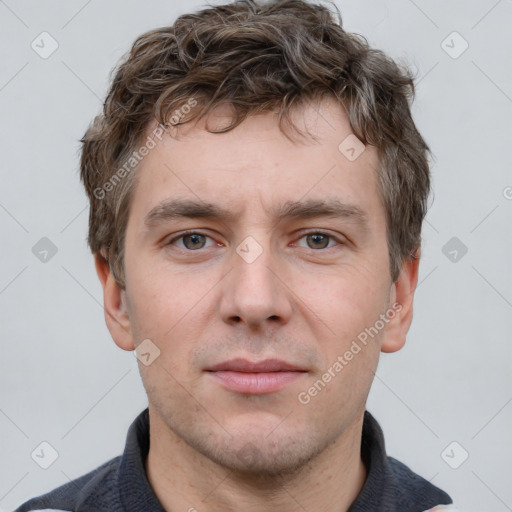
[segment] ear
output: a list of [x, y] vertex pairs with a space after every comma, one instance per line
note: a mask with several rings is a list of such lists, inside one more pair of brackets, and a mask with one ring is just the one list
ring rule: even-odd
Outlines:
[[105, 319], [107, 326], [115, 343], [121, 348], [128, 351], [134, 350], [134, 345], [129, 316], [126, 301], [126, 291], [120, 288], [114, 278], [107, 262], [98, 252], [94, 254], [96, 271], [102, 286], [103, 292]]
[[413, 301], [418, 279], [418, 273], [420, 257], [420, 250], [418, 249], [415, 253], [412, 259], [407, 260], [403, 263], [401, 272], [397, 281], [392, 286], [390, 296], [389, 310], [395, 310], [395, 316], [389, 321], [384, 332], [383, 340], [380, 351], [388, 353], [398, 351], [404, 346], [406, 339], [406, 335], [411, 325], [413, 314]]

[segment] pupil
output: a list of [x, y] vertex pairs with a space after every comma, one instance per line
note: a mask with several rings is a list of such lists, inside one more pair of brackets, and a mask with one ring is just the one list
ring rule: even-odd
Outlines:
[[[313, 245], [320, 243], [321, 244], [321, 248], [325, 248], [327, 245], [326, 241], [327, 243], [328, 238], [326, 235], [320, 234], [312, 234], [314, 235], [310, 235], [310, 239], [312, 239], [313, 243]], [[323, 241], [325, 243], [322, 243], [322, 239]]]
[[[200, 244], [202, 235], [198, 234], [191, 234], [193, 235], [189, 235], [184, 238], [185, 245], [187, 248], [192, 249], [197, 248], [197, 244]], [[187, 243], [187, 239], [191, 241], [191, 244]]]

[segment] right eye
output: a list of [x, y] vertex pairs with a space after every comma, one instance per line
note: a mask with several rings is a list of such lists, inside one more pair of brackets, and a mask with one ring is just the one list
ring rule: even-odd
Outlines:
[[[202, 233], [194, 231], [188, 231], [183, 233], [169, 241], [167, 245], [177, 245], [181, 249], [192, 251], [194, 251], [205, 248], [206, 239], [214, 240], [210, 237]], [[181, 240], [181, 245], [174, 243]]]

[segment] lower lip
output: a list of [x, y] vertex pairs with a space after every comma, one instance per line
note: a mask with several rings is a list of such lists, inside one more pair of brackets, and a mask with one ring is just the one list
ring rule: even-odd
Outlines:
[[249, 394], [265, 394], [275, 392], [281, 390], [287, 385], [302, 377], [307, 372], [289, 371], [261, 373], [253, 373], [230, 371], [215, 371], [209, 373], [223, 384], [223, 386], [232, 391]]

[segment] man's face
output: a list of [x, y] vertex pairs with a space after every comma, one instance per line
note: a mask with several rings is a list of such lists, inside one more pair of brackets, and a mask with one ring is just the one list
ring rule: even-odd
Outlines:
[[[396, 296], [390, 277], [384, 208], [378, 196], [376, 170], [378, 163], [375, 148], [369, 147], [353, 162], [337, 148], [352, 133], [346, 115], [332, 99], [296, 112], [296, 123], [318, 137], [290, 141], [279, 129], [275, 114], [252, 116], [235, 129], [218, 135], [204, 131], [204, 121], [180, 127], [180, 138], [164, 137], [141, 163], [127, 227], [125, 260], [126, 290], [125, 296], [129, 337], [135, 346], [148, 338], [161, 352], [149, 366], [138, 363], [152, 412], [168, 432], [208, 458], [228, 468], [271, 473], [293, 471], [324, 450], [361, 417], [382, 346], [392, 331], [388, 323], [375, 334], [376, 321], [391, 308]], [[148, 213], [163, 201], [187, 201], [211, 205], [229, 214], [230, 218], [161, 216], [146, 224]], [[276, 375], [244, 373], [243, 369], [226, 363], [235, 359], [256, 363], [271, 359], [285, 362], [301, 371], [283, 371]], [[333, 215], [300, 209], [300, 205], [332, 204], [346, 205]], [[364, 345], [357, 336], [373, 326], [374, 330]], [[294, 203], [287, 216], [275, 216]], [[224, 119], [209, 117], [210, 126]], [[115, 340], [126, 349], [129, 342]], [[285, 369], [278, 363], [272, 370]]]

